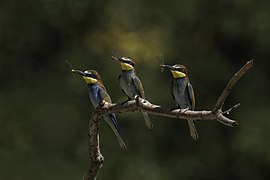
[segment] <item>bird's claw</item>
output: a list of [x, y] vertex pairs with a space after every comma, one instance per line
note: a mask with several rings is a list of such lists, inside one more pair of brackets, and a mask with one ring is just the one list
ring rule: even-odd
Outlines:
[[99, 107], [103, 107], [105, 104], [106, 102], [107, 101], [103, 100], [99, 102]]
[[189, 108], [184, 108], [186, 109], [181, 109], [181, 111], [185, 113], [185, 112], [189, 110]]

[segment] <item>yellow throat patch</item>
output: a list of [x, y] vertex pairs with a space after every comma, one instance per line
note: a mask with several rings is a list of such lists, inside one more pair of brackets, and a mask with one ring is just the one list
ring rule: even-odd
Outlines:
[[133, 69], [133, 66], [129, 64], [125, 63], [120, 63], [121, 65], [122, 70], [128, 71]]
[[97, 79], [96, 79], [89, 77], [83, 76], [83, 78], [87, 84], [93, 84], [97, 82]]
[[172, 73], [174, 78], [181, 78], [186, 77], [186, 74], [182, 72], [171, 70], [171, 74]]

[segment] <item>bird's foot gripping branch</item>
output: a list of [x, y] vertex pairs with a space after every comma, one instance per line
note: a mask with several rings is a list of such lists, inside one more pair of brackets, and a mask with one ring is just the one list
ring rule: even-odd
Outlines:
[[237, 82], [253, 65], [253, 60], [246, 63], [231, 79], [228, 83], [219, 97], [217, 102], [212, 110], [206, 111], [193, 111], [189, 110], [177, 109], [171, 110], [171, 108], [153, 104], [146, 100], [141, 98], [138, 96], [133, 100], [128, 101], [125, 103], [114, 104], [103, 101], [93, 112], [92, 116], [89, 122], [89, 149], [90, 163], [90, 167], [85, 177], [84, 176], [84, 180], [95, 180], [97, 177], [99, 171], [103, 164], [104, 159], [100, 151], [99, 138], [99, 128], [100, 120], [103, 115], [111, 113], [128, 112], [139, 111], [143, 111], [153, 115], [166, 117], [184, 120], [214, 120], [231, 127], [234, 127], [238, 125], [237, 121], [231, 119], [224, 116], [224, 114], [228, 114], [232, 110], [239, 106], [239, 103], [228, 110], [222, 112], [222, 107], [227, 97], [234, 86]]

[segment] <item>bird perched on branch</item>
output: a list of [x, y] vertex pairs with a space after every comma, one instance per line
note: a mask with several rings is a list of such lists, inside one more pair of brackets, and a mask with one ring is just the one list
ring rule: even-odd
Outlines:
[[[86, 83], [88, 87], [89, 95], [92, 105], [95, 107], [99, 106], [100, 104], [103, 100], [107, 102], [111, 103], [111, 99], [105, 88], [105, 87], [102, 82], [101, 78], [97, 71], [93, 70], [87, 70], [83, 72], [79, 70], [72, 70], [72, 73], [75, 73], [82, 76]], [[107, 114], [109, 115], [104, 115], [103, 118], [113, 131], [116, 136], [120, 146], [123, 150], [127, 150], [125, 143], [120, 134], [118, 123], [115, 114]]]
[[[122, 71], [122, 72], [118, 79], [120, 83], [121, 88], [124, 93], [128, 98], [128, 100], [134, 99], [136, 95], [137, 95], [142, 98], [145, 99], [145, 95], [144, 91], [143, 86], [140, 80], [136, 74], [135, 69], [135, 63], [131, 58], [127, 58], [125, 57], [119, 58], [112, 56], [112, 59], [115, 60], [120, 63]], [[143, 117], [145, 121], [147, 127], [151, 130], [153, 130], [153, 125], [148, 114], [146, 112], [142, 111], [141, 112]]]
[[[173, 79], [171, 85], [171, 92], [172, 96], [179, 108], [184, 109], [194, 110], [195, 108], [195, 100], [194, 91], [189, 79], [187, 72], [187, 68], [183, 65], [177, 64], [172, 66], [168, 65], [161, 65], [162, 68], [165, 68], [170, 70], [173, 76]], [[199, 137], [193, 120], [187, 120], [188, 122], [191, 137], [196, 141]]]

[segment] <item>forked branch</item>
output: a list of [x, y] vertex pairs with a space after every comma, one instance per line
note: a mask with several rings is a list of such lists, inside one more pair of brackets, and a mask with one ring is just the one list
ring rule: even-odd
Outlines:
[[224, 114], [228, 114], [231, 110], [236, 108], [240, 105], [239, 103], [228, 110], [223, 112], [222, 107], [228, 95], [231, 91], [234, 86], [241, 77], [251, 68], [253, 64], [253, 60], [246, 63], [231, 79], [219, 97], [217, 103], [211, 111], [194, 111], [179, 109], [173, 109], [169, 107], [166, 107], [153, 104], [148, 101], [137, 96], [134, 100], [127, 101], [126, 103], [113, 104], [103, 101], [100, 106], [95, 109], [89, 122], [89, 149], [90, 163], [90, 167], [87, 173], [84, 178], [84, 180], [96, 180], [99, 171], [103, 164], [104, 159], [100, 151], [99, 138], [99, 128], [100, 120], [103, 115], [110, 113], [130, 112], [142, 110], [150, 114], [183, 120], [214, 120], [228, 126], [233, 127], [237, 126], [239, 124], [234, 120], [230, 119], [224, 116]]

